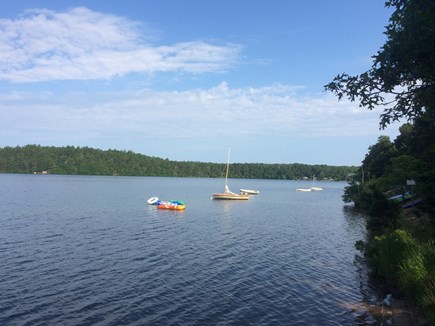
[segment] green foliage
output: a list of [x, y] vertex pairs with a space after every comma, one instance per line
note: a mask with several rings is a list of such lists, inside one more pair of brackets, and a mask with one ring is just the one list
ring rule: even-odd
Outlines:
[[[380, 276], [384, 278], [393, 286], [398, 286], [411, 299], [419, 303], [428, 313], [429, 318], [435, 323], [435, 252], [433, 240], [423, 237], [417, 241], [408, 232], [397, 229], [401, 211], [400, 206], [387, 198], [392, 195], [404, 194], [411, 190], [405, 181], [412, 179], [416, 181], [416, 185], [413, 189], [413, 195], [423, 200], [418, 213], [427, 217], [431, 222], [423, 226], [413, 223], [412, 234], [423, 234], [419, 231], [424, 227], [435, 228], [435, 73], [435, 2], [431, 0], [388, 0], [385, 6], [395, 8], [385, 32], [387, 41], [373, 58], [373, 63], [370, 70], [356, 76], [344, 73], [339, 75], [330, 83], [325, 86], [325, 90], [335, 93], [339, 99], [346, 98], [352, 101], [358, 101], [360, 106], [369, 109], [384, 108], [380, 118], [380, 128], [383, 129], [393, 122], [405, 119], [409, 122], [401, 126], [399, 135], [393, 143], [387, 136], [381, 136], [376, 144], [370, 147], [362, 165], [345, 191], [343, 197], [345, 202], [353, 201], [355, 205], [369, 214], [368, 227], [370, 237], [363, 251]], [[359, 242], [357, 248], [364, 248]]]
[[[10, 147], [0, 148], [0, 173], [29, 173], [45, 171], [56, 174], [145, 176], [208, 177], [222, 177], [225, 170], [225, 164], [194, 162], [180, 162], [138, 154], [131, 151], [110, 150], [106, 151], [84, 147], [69, 146], [65, 147], [45, 147], [37, 145], [28, 145], [23, 147]], [[235, 163], [230, 165], [230, 174], [232, 178], [282, 179], [286, 180], [299, 179], [315, 175], [319, 179], [346, 180], [349, 174], [353, 173], [356, 168], [343, 166], [339, 167], [322, 165], [284, 164], [262, 164], [258, 163], [248, 164]]]
[[429, 308], [435, 311], [435, 241], [430, 241], [420, 245], [411, 246], [408, 251], [401, 264], [398, 273], [398, 282], [401, 288], [409, 298], [418, 301], [419, 304], [426, 308]]
[[424, 200], [429, 210], [435, 210], [435, 121], [426, 116], [416, 120], [414, 124], [406, 124], [400, 128], [401, 134], [392, 142], [386, 137], [379, 137], [378, 143], [369, 147], [369, 151], [349, 186], [345, 188], [343, 199], [347, 202], [353, 201], [357, 207], [367, 207], [371, 205], [365, 205], [374, 191], [384, 193], [388, 196], [407, 193], [411, 190], [406, 181], [413, 178], [417, 183], [413, 190], [413, 194], [417, 197]]
[[[371, 264], [376, 267], [376, 273], [385, 279], [391, 285], [398, 284], [400, 289], [407, 298], [416, 302], [427, 311], [435, 311], [435, 242], [432, 241], [420, 243], [406, 231], [402, 230], [396, 230], [390, 233], [372, 238], [365, 248], [366, 257]], [[358, 247], [363, 247], [360, 243]]]
[[374, 237], [372, 241], [369, 243], [367, 251], [367, 258], [373, 265], [377, 267], [376, 271], [378, 275], [384, 277], [390, 284], [396, 280], [400, 266], [409, 252], [416, 247], [416, 243], [410, 234], [403, 230], [396, 230], [385, 235]]
[[349, 203], [354, 202], [356, 207], [359, 207], [360, 203], [359, 197], [362, 186], [360, 182], [353, 180], [351, 181], [350, 181], [348, 186], [345, 187], [344, 192], [342, 198], [345, 203]]
[[362, 163], [363, 163], [362, 169], [369, 179], [380, 177], [384, 174], [387, 167], [391, 159], [396, 155], [397, 151], [395, 146], [390, 140], [389, 136], [380, 136], [377, 143], [369, 147], [369, 151]]
[[404, 118], [410, 121], [423, 116], [425, 112], [434, 111], [435, 95], [434, 75], [435, 59], [435, 18], [435, 2], [431, 0], [392, 0], [386, 2], [386, 6], [395, 8], [385, 32], [387, 40], [377, 54], [373, 56], [373, 63], [370, 70], [357, 76], [352, 76], [345, 73], [338, 75], [332, 82], [325, 86], [326, 90], [334, 92], [340, 98], [346, 97], [352, 101], [358, 100], [361, 107], [365, 107], [370, 110], [380, 107], [384, 107], [379, 126], [383, 128], [395, 121]]
[[367, 224], [367, 228], [370, 230], [372, 234], [381, 234], [387, 230], [394, 230], [399, 226], [400, 210], [399, 204], [389, 199], [384, 193], [385, 186], [382, 179], [374, 180], [366, 184], [360, 191], [358, 198], [359, 207], [366, 212], [369, 216]]
[[[359, 102], [360, 106], [368, 109], [385, 108], [380, 118], [380, 127], [384, 128], [395, 120], [404, 119], [411, 121], [400, 128], [400, 134], [393, 143], [385, 136], [381, 136], [376, 144], [371, 146], [363, 162], [359, 181], [363, 188], [366, 181], [382, 177], [390, 182], [390, 190], [406, 192], [404, 185], [407, 179], [414, 179], [417, 183], [414, 193], [435, 210], [435, 117], [435, 2], [431, 0], [388, 0], [385, 5], [395, 9], [386, 28], [385, 34], [387, 38], [385, 43], [373, 58], [373, 63], [370, 70], [354, 77], [344, 73], [335, 77], [333, 81], [325, 86], [325, 90], [335, 93], [339, 99], [345, 98]], [[362, 189], [356, 190], [354, 184], [345, 196], [345, 201], [352, 200], [358, 206]]]

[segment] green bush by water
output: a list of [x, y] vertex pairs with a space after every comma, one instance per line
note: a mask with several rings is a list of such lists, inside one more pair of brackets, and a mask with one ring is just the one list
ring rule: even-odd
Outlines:
[[397, 229], [385, 235], [376, 237], [369, 241], [366, 250], [368, 260], [376, 269], [377, 275], [385, 278], [390, 285], [397, 285], [405, 295], [409, 299], [419, 304], [427, 313], [428, 318], [435, 320], [435, 316], [433, 312], [435, 311], [435, 242], [431, 240], [427, 242], [420, 243], [415, 239], [406, 231]]
[[[409, 250], [400, 265], [398, 272], [398, 284], [407, 297], [413, 299], [425, 309], [435, 314], [435, 243], [433, 240], [422, 244], [418, 244]], [[431, 318], [435, 318], [434, 314]]]

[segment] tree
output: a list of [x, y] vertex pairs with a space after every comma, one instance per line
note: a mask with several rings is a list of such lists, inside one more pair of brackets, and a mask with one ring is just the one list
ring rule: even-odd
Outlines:
[[421, 174], [421, 167], [423, 163], [419, 160], [412, 156], [405, 155], [401, 155], [391, 159], [391, 164], [389, 168], [387, 173], [387, 177], [392, 188], [395, 189], [395, 194], [399, 193], [403, 195], [410, 189], [407, 185], [407, 180], [414, 179]]
[[[378, 107], [383, 107], [383, 112], [380, 117], [380, 128], [383, 129], [394, 121], [405, 119], [412, 123], [402, 125], [398, 138], [393, 143], [385, 136], [379, 138], [377, 144], [371, 146], [363, 162], [362, 170], [370, 173], [371, 180], [367, 182], [353, 181], [345, 190], [343, 197], [344, 201], [352, 201], [370, 215], [366, 226], [370, 230], [366, 254], [387, 280], [393, 281], [400, 280], [395, 285], [423, 307], [429, 314], [428, 322], [432, 325], [435, 321], [435, 284], [433, 280], [435, 249], [433, 245], [433, 236], [427, 243], [424, 236], [420, 238], [421, 244], [413, 245], [411, 250], [406, 250], [407, 244], [414, 241], [402, 230], [393, 231], [400, 226], [399, 215], [402, 211], [402, 207], [387, 196], [401, 188], [400, 192], [404, 193], [405, 181], [411, 178], [416, 180], [416, 194], [423, 202], [416, 215], [425, 217], [407, 224], [407, 228], [415, 227], [414, 234], [434, 234], [435, 216], [435, 90], [434, 86], [435, 72], [435, 0], [388, 0], [386, 6], [395, 8], [385, 32], [388, 40], [373, 58], [373, 63], [370, 70], [357, 76], [351, 76], [344, 73], [336, 77], [324, 89], [334, 92], [340, 99], [345, 97], [352, 101], [358, 100], [360, 106], [371, 110]], [[376, 234], [384, 234], [379, 238]]]
[[[62, 147], [46, 147], [38, 145], [27, 145], [23, 147], [10, 147], [0, 148], [0, 173], [31, 173], [45, 170], [53, 174], [115, 175], [142, 176], [168, 176], [191, 177], [223, 177], [226, 164], [195, 162], [178, 162], [160, 158], [137, 154], [131, 151], [103, 150], [86, 147], [81, 148], [72, 146]], [[338, 180], [346, 180], [349, 173], [354, 172], [355, 167], [316, 165], [312, 166], [301, 164], [272, 164], [248, 163], [242, 164], [236, 163], [231, 165], [232, 177], [237, 178], [298, 179], [306, 175], [326, 176]]]
[[334, 92], [341, 99], [345, 97], [352, 101], [358, 100], [360, 107], [365, 107], [371, 110], [378, 107], [385, 107], [380, 117], [380, 128], [383, 129], [394, 121], [404, 118], [411, 122], [427, 113], [435, 120], [435, 87], [434, 83], [435, 75], [435, 0], [390, 0], [385, 3], [386, 7], [394, 7], [395, 9], [386, 28], [387, 41], [373, 58], [373, 63], [370, 70], [357, 76], [352, 76], [344, 73], [335, 77], [333, 81], [325, 86], [325, 90]]
[[378, 178], [382, 176], [385, 172], [389, 164], [391, 159], [396, 155], [396, 150], [394, 144], [390, 140], [389, 136], [380, 136], [377, 143], [369, 147], [369, 151], [362, 163], [363, 163], [362, 168], [368, 179], [374, 178]]

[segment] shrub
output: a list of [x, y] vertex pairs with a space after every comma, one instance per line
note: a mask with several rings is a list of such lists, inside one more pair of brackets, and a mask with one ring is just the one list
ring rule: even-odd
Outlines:
[[345, 190], [343, 198], [346, 202], [353, 200], [355, 203], [355, 207], [357, 207], [369, 215], [367, 227], [374, 234], [382, 234], [386, 231], [397, 229], [399, 225], [399, 217], [401, 214], [401, 208], [399, 204], [391, 200], [384, 194], [386, 187], [384, 178], [368, 182], [362, 186], [355, 183], [349, 185]]
[[433, 240], [413, 247], [408, 251], [404, 260], [400, 266], [398, 276], [398, 283], [400, 287], [409, 298], [414, 300], [424, 308], [430, 311], [435, 311], [435, 243]]
[[411, 250], [416, 246], [416, 243], [412, 236], [405, 231], [398, 229], [386, 235], [374, 237], [369, 243], [367, 253], [367, 258], [373, 265], [377, 267], [377, 271], [378, 275], [385, 278], [389, 283], [395, 283], [399, 269], [407, 254]]

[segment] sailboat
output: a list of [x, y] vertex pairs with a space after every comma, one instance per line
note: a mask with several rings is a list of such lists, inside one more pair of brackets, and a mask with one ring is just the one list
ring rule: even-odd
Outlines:
[[310, 187], [311, 191], [321, 191], [324, 189], [321, 187], [315, 187], [314, 184], [316, 179], [314, 175], [313, 177], [313, 181], [311, 189]]
[[226, 169], [225, 183], [224, 192], [222, 193], [213, 193], [212, 195], [212, 199], [227, 200], [247, 200], [249, 199], [249, 195], [245, 194], [240, 194], [234, 193], [229, 190], [228, 183], [229, 166], [230, 156], [230, 149], [229, 147], [228, 153], [228, 157]]
[[313, 176], [313, 180], [312, 187], [308, 188], [299, 188], [295, 190], [297, 191], [304, 192], [321, 191], [324, 189], [320, 187], [316, 187], [314, 186], [315, 180], [315, 176]]

